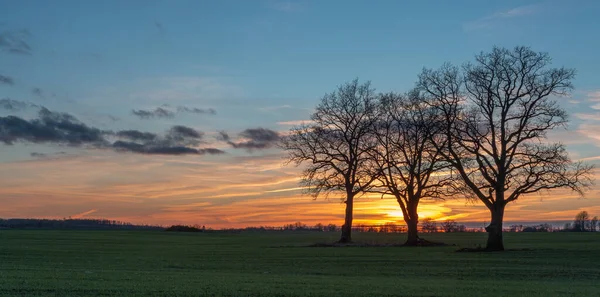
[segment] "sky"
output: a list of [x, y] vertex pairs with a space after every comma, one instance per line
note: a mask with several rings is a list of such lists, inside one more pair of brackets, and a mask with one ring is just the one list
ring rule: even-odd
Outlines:
[[[510, 47], [524, 45], [550, 54], [556, 67], [576, 68], [575, 90], [569, 97], [557, 99], [570, 116], [569, 128], [551, 132], [549, 141], [566, 143], [571, 158], [596, 164], [600, 158], [600, 60], [598, 55], [600, 22], [600, 2], [593, 0], [569, 1], [280, 1], [276, 0], [230, 1], [186, 1], [114, 0], [92, 1], [0, 0], [0, 124], [30, 131], [15, 138], [0, 134], [0, 218], [106, 218], [145, 224], [196, 224], [219, 228], [268, 225], [275, 226], [297, 222], [342, 224], [344, 205], [338, 197], [314, 199], [302, 194], [299, 184], [301, 169], [284, 164], [284, 153], [275, 147], [275, 140], [295, 124], [308, 119], [322, 96], [351, 79], [369, 80], [378, 91], [406, 91], [412, 87], [423, 67], [436, 68], [446, 61], [457, 64], [472, 60], [474, 55], [495, 46]], [[543, 192], [524, 197], [507, 207], [506, 221], [534, 221], [571, 220], [580, 209], [600, 216], [600, 182], [582, 197], [566, 191]], [[419, 215], [439, 220], [452, 219], [462, 222], [489, 222], [489, 213], [484, 206], [460, 198], [421, 202]], [[355, 207], [355, 224], [374, 224], [403, 221], [396, 201], [372, 196], [359, 198]], [[73, 133], [46, 133], [48, 126], [63, 127]]]

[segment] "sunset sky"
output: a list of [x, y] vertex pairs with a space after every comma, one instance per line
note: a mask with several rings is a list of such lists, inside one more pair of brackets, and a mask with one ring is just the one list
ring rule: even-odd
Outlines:
[[[573, 95], [558, 100], [571, 116], [568, 129], [551, 132], [550, 141], [565, 142], [572, 158], [600, 164], [600, 38], [600, 1], [300, 1], [189, 1], [103, 0], [91, 1], [1, 0], [0, 5], [0, 209], [0, 218], [31, 217], [60, 218], [68, 217], [105, 218], [146, 224], [198, 224], [217, 228], [284, 224], [297, 222], [342, 224], [344, 206], [337, 197], [313, 199], [302, 194], [298, 184], [300, 169], [283, 165], [283, 153], [274, 147], [274, 137], [269, 131], [284, 133], [295, 124], [308, 119], [319, 99], [342, 83], [358, 77], [362, 81], [370, 80], [377, 91], [405, 91], [412, 87], [422, 67], [437, 67], [446, 61], [460, 64], [495, 45], [509, 47], [524, 45], [549, 53], [555, 65], [578, 69]], [[525, 197], [507, 207], [506, 221], [570, 220], [581, 209], [600, 216], [600, 181], [583, 198], [566, 191], [545, 192]], [[488, 211], [479, 203], [470, 203], [458, 197], [444, 201], [423, 201], [420, 207], [420, 216], [470, 222], [490, 221]], [[355, 222], [373, 224], [401, 221], [400, 209], [394, 200], [361, 196], [356, 205]], [[48, 125], [69, 125], [78, 135], [44, 134]]]

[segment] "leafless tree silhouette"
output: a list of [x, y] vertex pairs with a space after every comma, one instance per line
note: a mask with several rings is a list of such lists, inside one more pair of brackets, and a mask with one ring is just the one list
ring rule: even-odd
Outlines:
[[334, 193], [341, 194], [346, 205], [344, 222], [340, 242], [345, 243], [352, 241], [351, 233], [352, 227], [354, 198], [368, 190], [376, 179], [376, 175], [369, 171], [366, 164], [369, 160], [369, 151], [373, 149], [374, 143], [370, 134], [370, 128], [375, 120], [377, 97], [369, 82], [360, 85], [358, 79], [340, 86], [336, 91], [324, 96], [311, 117], [312, 123], [293, 128], [287, 136], [283, 137], [280, 143], [281, 148], [288, 152], [287, 161], [297, 165], [306, 164], [303, 174], [302, 185], [306, 191], [315, 197]]
[[524, 195], [553, 188], [569, 188], [581, 194], [591, 182], [590, 175], [593, 166], [573, 162], [569, 159], [565, 146], [560, 143], [543, 143], [549, 130], [564, 126], [567, 122], [567, 114], [551, 97], [567, 95], [573, 87], [571, 81], [576, 73], [573, 69], [561, 68], [549, 68], [551, 60], [548, 54], [534, 51], [527, 47], [517, 47], [511, 50], [496, 47], [490, 52], [477, 55], [474, 63], [467, 63], [461, 68], [446, 64], [438, 70], [423, 70], [419, 78], [418, 87], [444, 115], [446, 140], [443, 152], [445, 158], [454, 168], [474, 198], [483, 202], [491, 212], [491, 223], [486, 228], [488, 239], [486, 249], [491, 251], [504, 250], [502, 231], [503, 219], [506, 205]]
[[581, 232], [590, 231], [588, 227], [589, 227], [590, 223], [590, 217], [587, 211], [580, 211], [576, 216], [573, 225], [573, 230], [576, 231]]
[[373, 136], [377, 141], [377, 146], [371, 151], [373, 172], [380, 172], [378, 186], [373, 187], [371, 191], [394, 196], [402, 211], [403, 218], [408, 227], [408, 236], [405, 245], [418, 245], [421, 241], [418, 235], [418, 204], [421, 199], [441, 199], [447, 193], [451, 193], [445, 189], [452, 183], [453, 177], [448, 170], [448, 163], [444, 161], [441, 151], [446, 146], [442, 145], [434, 145], [434, 141], [445, 141], [441, 134], [443, 126], [437, 109], [430, 106], [420, 97], [418, 92], [411, 92], [405, 95], [393, 93], [382, 94], [380, 100], [377, 116], [378, 120], [373, 126]]

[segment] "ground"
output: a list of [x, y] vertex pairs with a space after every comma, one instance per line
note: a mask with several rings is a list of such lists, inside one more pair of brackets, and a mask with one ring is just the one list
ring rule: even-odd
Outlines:
[[[506, 247], [519, 250], [495, 253], [456, 253], [456, 249], [484, 244], [486, 238], [484, 233], [464, 233], [423, 235], [426, 239], [446, 242], [457, 246], [427, 247], [306, 247], [314, 243], [334, 241], [339, 234], [326, 232], [266, 233], [248, 232], [236, 234], [210, 233], [176, 233], [156, 231], [66, 231], [44, 230], [0, 230], [0, 296], [488, 296], [600, 296], [600, 233], [511, 233], [505, 235]], [[355, 234], [355, 240], [365, 243], [385, 243], [404, 242], [404, 236], [397, 234], [365, 234]]]

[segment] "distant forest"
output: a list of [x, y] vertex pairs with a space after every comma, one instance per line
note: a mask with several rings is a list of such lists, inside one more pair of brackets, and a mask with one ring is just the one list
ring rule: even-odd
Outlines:
[[0, 219], [0, 228], [36, 229], [74, 229], [91, 230], [95, 229], [102, 230], [124, 229], [131, 230], [163, 230], [165, 227], [149, 225], [136, 225], [131, 223], [105, 219], [30, 219], [14, 218], [12, 219]]
[[[252, 231], [301, 231], [334, 232], [340, 231], [341, 226], [333, 224], [324, 225], [320, 223], [312, 226], [299, 222], [278, 226], [266, 226], [222, 229], [216, 230], [209, 227], [198, 225], [174, 225], [167, 227], [155, 225], [141, 225], [109, 219], [35, 219], [31, 218], [25, 219], [21, 218], [5, 219], [0, 219], [0, 229], [56, 229], [79, 230], [149, 230], [183, 232], [229, 232]], [[563, 228], [558, 228], [548, 224], [527, 225], [519, 224], [506, 227], [504, 232], [593, 232], [600, 231], [600, 225], [597, 216], [592, 217], [585, 211], [581, 211], [575, 217], [573, 223], [566, 223]], [[485, 232], [484, 228], [471, 228], [451, 220], [437, 222], [430, 219], [424, 219], [419, 230], [424, 233], [431, 233], [442, 232], [446, 233], [463, 232]], [[406, 225], [391, 223], [376, 225], [359, 225], [353, 226], [353, 231], [362, 232], [391, 233], [407, 233]]]

